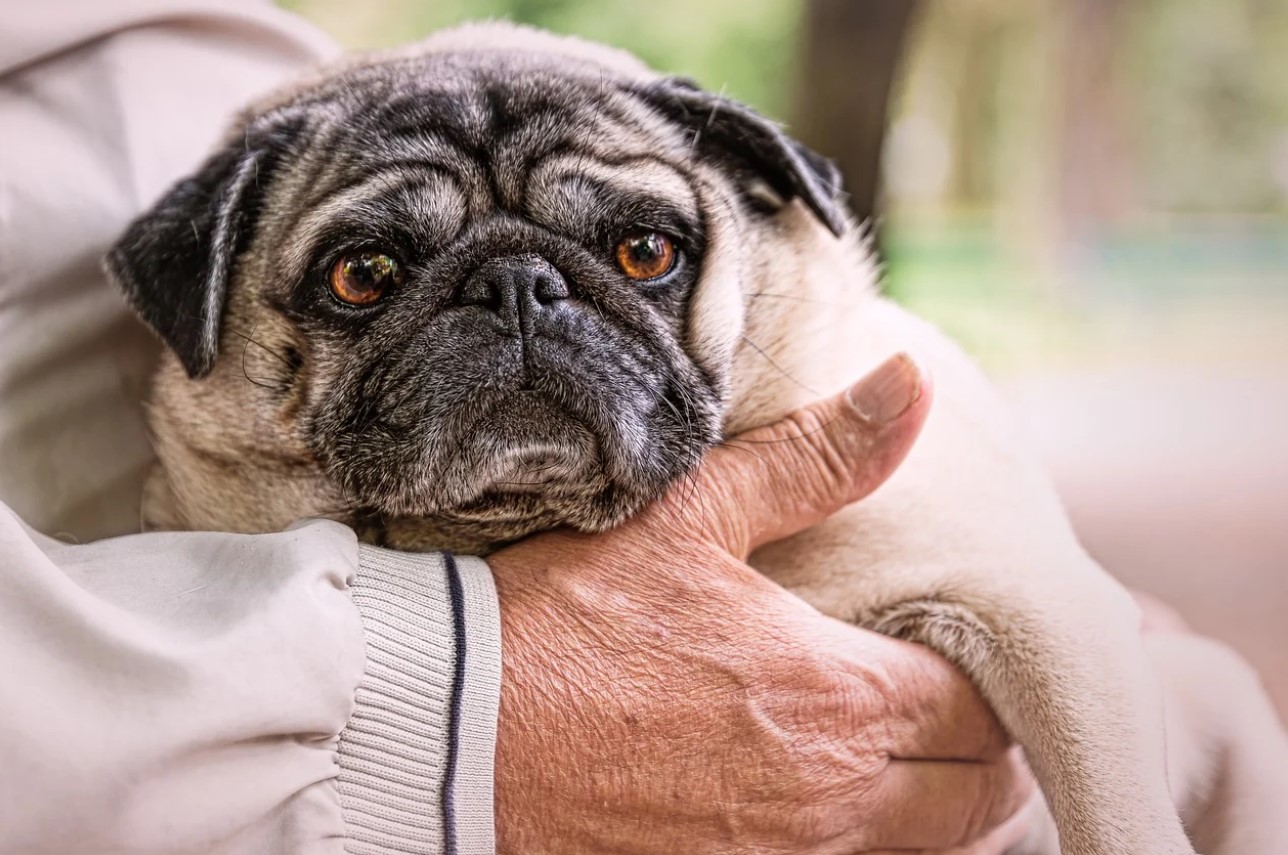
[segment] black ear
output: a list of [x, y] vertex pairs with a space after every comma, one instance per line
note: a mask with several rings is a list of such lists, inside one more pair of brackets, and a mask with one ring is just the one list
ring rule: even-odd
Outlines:
[[818, 218], [838, 237], [847, 228], [842, 201], [842, 182], [840, 172], [833, 163], [786, 135], [778, 125], [737, 102], [704, 90], [686, 78], [667, 78], [654, 85], [647, 93], [650, 100], [662, 111], [690, 129], [695, 134], [695, 144], [705, 150], [717, 150], [746, 162], [785, 199], [800, 198]]
[[234, 264], [252, 232], [269, 175], [293, 136], [292, 129], [277, 128], [268, 131], [248, 129], [244, 137], [210, 157], [195, 175], [179, 182], [150, 210], [135, 219], [104, 259], [108, 275], [117, 283], [133, 308], [176, 354], [192, 378], [208, 376], [216, 360], [221, 319]]

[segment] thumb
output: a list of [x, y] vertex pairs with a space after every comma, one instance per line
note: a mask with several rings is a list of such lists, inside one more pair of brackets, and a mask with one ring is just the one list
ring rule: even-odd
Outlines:
[[730, 553], [745, 558], [753, 549], [812, 527], [845, 506], [868, 495], [889, 478], [908, 453], [928, 414], [933, 386], [908, 355], [898, 353], [846, 391], [793, 412], [774, 424], [741, 434], [710, 452], [697, 475], [696, 491], [709, 497], [705, 512], [716, 516], [715, 534]]

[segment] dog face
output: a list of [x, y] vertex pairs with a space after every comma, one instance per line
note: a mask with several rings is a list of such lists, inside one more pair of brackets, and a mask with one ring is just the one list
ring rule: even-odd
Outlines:
[[[108, 271], [173, 352], [153, 404], [176, 430], [159, 430], [163, 463], [172, 468], [189, 465], [164, 447], [168, 435], [234, 467], [275, 460], [329, 496], [326, 507], [272, 508], [266, 524], [322, 511], [353, 519], [435, 519], [445, 545], [496, 543], [563, 523], [591, 531], [619, 522], [688, 470], [721, 435], [748, 278], [773, 252], [792, 252], [775, 217], [795, 199], [838, 234], [844, 228], [835, 170], [761, 117], [681, 81], [658, 77], [623, 55], [524, 29], [493, 25], [450, 32], [409, 51], [350, 62], [247, 112], [228, 146], [135, 223], [108, 256]], [[183, 502], [238, 501], [234, 496], [206, 497], [191, 477]]]

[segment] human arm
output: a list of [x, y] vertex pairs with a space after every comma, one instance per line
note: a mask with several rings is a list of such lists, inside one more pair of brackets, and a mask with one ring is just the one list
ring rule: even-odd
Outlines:
[[[359, 546], [350, 530], [334, 523], [312, 522], [279, 534], [150, 533], [77, 546], [37, 535], [0, 505], [0, 671], [6, 678], [0, 690], [0, 852], [340, 852], [347, 842], [389, 852], [412, 844], [437, 853], [450, 824], [465, 853], [491, 849], [491, 743], [499, 666], [494, 593], [482, 562], [463, 560], [450, 568], [436, 555], [409, 556]], [[455, 751], [456, 774], [448, 780], [446, 757]], [[448, 795], [462, 822], [444, 813]]]
[[560, 532], [535, 538], [493, 556], [506, 643], [497, 757], [498, 846], [501, 853], [677, 852], [708, 853], [901, 851], [999, 853], [1024, 832], [1023, 821], [1006, 822], [1031, 790], [1004, 733], [974, 690], [955, 670], [927, 650], [866, 633], [827, 618], [753, 572], [743, 561], [754, 547], [804, 528], [872, 490], [893, 470], [911, 443], [929, 404], [928, 391], [906, 361], [895, 360], [862, 387], [861, 411], [843, 396], [825, 401], [712, 452], [693, 483], [680, 483], [663, 501], [612, 533], [593, 537]]
[[[495, 555], [507, 652], [497, 771], [497, 827], [501, 852], [676, 851], [678, 831], [688, 852], [868, 851], [915, 846], [931, 851], [999, 853], [1016, 828], [1002, 824], [1028, 792], [1003, 733], [969, 685], [936, 656], [825, 619], [740, 562], [752, 548], [869, 491], [897, 465], [925, 412], [924, 397], [890, 425], [875, 425], [837, 398], [743, 443], [765, 443], [755, 456], [721, 448], [699, 474], [699, 496], [677, 492], [632, 523], [604, 536], [549, 534]], [[6, 839], [54, 850], [327, 851], [343, 834], [384, 851], [443, 851], [450, 836], [462, 853], [491, 851], [490, 779], [480, 780], [490, 754], [489, 669], [500, 667], [489, 637], [490, 578], [478, 564], [458, 576], [432, 556], [410, 556], [359, 547], [341, 526], [318, 521], [275, 536], [156, 532], [78, 547], [35, 535], [6, 513], [0, 555], [8, 592], [0, 625], [3, 672], [12, 676], [0, 741], [8, 769]], [[466, 648], [442, 652], [447, 616], [465, 629]], [[453, 728], [464, 751], [448, 764]]]

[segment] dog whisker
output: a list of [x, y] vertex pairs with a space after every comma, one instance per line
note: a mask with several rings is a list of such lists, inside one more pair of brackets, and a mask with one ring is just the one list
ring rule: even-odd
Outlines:
[[779, 299], [802, 303], [836, 308], [840, 308], [841, 304], [829, 301], [825, 301], [798, 295], [783, 294], [768, 292], [756, 292], [747, 295], [747, 299], [768, 298]]
[[749, 346], [761, 356], [774, 368], [778, 371], [785, 377], [803, 390], [815, 397], [820, 397], [820, 393], [806, 384], [800, 381], [780, 365], [762, 348], [744, 334], [740, 336], [741, 340]]

